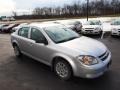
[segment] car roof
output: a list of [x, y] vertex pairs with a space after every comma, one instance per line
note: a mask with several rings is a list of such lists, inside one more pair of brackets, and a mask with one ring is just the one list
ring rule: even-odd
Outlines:
[[55, 23], [43, 22], [44, 23], [36, 22], [37, 23], [32, 23], [28, 25], [30, 26], [42, 28], [46, 27], [59, 26], [63, 26], [63, 25]]

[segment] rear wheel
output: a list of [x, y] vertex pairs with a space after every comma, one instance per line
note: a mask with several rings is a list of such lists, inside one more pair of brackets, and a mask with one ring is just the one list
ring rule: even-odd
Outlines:
[[59, 77], [63, 80], [69, 80], [70, 79], [72, 75], [72, 71], [71, 67], [68, 62], [67, 62], [64, 60], [60, 60], [62, 59], [58, 60], [54, 63], [54, 70], [58, 77]]
[[14, 45], [14, 52], [16, 56], [16, 57], [20, 57], [22, 55], [18, 46], [16, 45]]

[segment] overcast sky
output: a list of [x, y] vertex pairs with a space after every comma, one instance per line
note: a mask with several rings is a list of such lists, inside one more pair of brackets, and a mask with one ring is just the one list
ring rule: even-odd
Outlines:
[[[9, 16], [12, 15], [12, 11], [18, 11], [16, 12], [20, 14], [32, 12], [32, 10], [36, 7], [46, 7], [44, 6], [49, 7], [61, 6], [65, 4], [71, 4], [76, 1], [76, 2], [79, 1], [82, 3], [85, 3], [87, 0], [0, 0], [0, 16], [5, 15]], [[90, 1], [95, 1], [93, 0], [88, 0]], [[98, 1], [100, 0], [95, 0]], [[112, 0], [107, 0], [110, 1]]]
[[[0, 16], [5, 15], [11, 15], [12, 10], [13, 11], [16, 11], [20, 13], [24, 13], [29, 12], [33, 10], [33, 8], [38, 7], [42, 7], [47, 6], [47, 7], [51, 6], [49, 7], [57, 6], [61, 6], [65, 4], [70, 4], [74, 1], [79, 1], [77, 0], [0, 0]], [[79, 0], [83, 2], [86, 0]]]

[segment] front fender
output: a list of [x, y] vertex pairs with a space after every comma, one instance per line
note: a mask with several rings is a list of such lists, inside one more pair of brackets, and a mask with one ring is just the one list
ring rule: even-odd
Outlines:
[[53, 58], [51, 62], [51, 67], [54, 61], [53, 62], [54, 58], [59, 57], [63, 58], [64, 59], [70, 64], [73, 71], [73, 75], [74, 73], [77, 69], [76, 64], [75, 60], [76, 62], [75, 58], [69, 56], [64, 54], [59, 53], [55, 53], [57, 54], [54, 54], [52, 58]]

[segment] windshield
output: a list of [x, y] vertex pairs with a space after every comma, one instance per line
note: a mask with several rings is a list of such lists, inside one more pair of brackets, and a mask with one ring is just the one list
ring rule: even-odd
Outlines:
[[88, 25], [101, 25], [101, 22], [99, 21], [89, 21], [84, 24]]
[[73, 39], [81, 37], [77, 34], [77, 33], [68, 28], [64, 27], [57, 27], [53, 26], [55, 27], [47, 27], [46, 26], [45, 31], [50, 38], [56, 43], [60, 43], [68, 41]]
[[112, 25], [120, 25], [120, 21], [116, 21], [112, 22], [111, 26]]

